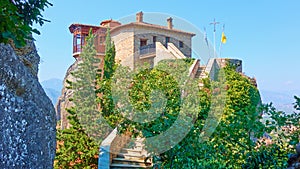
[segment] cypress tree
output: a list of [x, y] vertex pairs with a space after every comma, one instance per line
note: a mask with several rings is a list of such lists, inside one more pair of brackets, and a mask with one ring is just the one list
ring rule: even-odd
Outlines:
[[111, 40], [110, 30], [108, 27], [107, 31], [106, 40], [106, 45], [104, 61], [104, 80], [107, 80], [111, 78], [115, 70], [115, 46], [113, 42]]
[[97, 168], [99, 143], [103, 140], [95, 140], [99, 134], [99, 125], [97, 125], [97, 119], [100, 113], [97, 110], [96, 97], [96, 79], [99, 73], [98, 66], [100, 60], [96, 56], [96, 52], [94, 42], [95, 37], [90, 31], [89, 35], [86, 39], [86, 43], [80, 56], [80, 59], [77, 71], [71, 73], [76, 80], [73, 82], [69, 82], [71, 89], [75, 91], [72, 99], [71, 99], [75, 106], [67, 110], [69, 114], [68, 118], [71, 125], [70, 129], [58, 130], [57, 139], [57, 148], [55, 168]]
[[110, 33], [110, 29], [108, 27], [106, 35], [106, 47], [104, 60], [103, 75], [103, 79], [101, 79], [100, 83], [100, 87], [98, 91], [100, 94], [101, 92], [101, 97], [99, 101], [101, 107], [102, 113], [103, 116], [106, 120], [111, 126], [115, 126], [115, 125], [119, 120], [115, 111], [115, 108], [112, 96], [111, 79], [116, 69], [115, 58], [115, 46], [111, 39]]

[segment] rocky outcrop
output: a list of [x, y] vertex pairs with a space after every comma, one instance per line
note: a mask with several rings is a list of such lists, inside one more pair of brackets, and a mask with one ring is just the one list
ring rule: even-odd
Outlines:
[[30, 169], [47, 168], [53, 168], [53, 163], [55, 155], [55, 149], [56, 141], [55, 137], [56, 131], [56, 123], [54, 107], [41, 86], [38, 81], [37, 75], [38, 69], [39, 57], [33, 42], [29, 41], [26, 47], [23, 48], [16, 51], [10, 45], [0, 44], [0, 168], [8, 169], [13, 168], [26, 168]]
[[68, 88], [69, 84], [66, 82], [69, 81], [73, 82], [74, 80], [74, 78], [71, 73], [77, 69], [78, 62], [76, 60], [68, 69], [65, 76], [63, 83], [63, 88], [61, 94], [61, 95], [58, 99], [58, 101], [56, 105], [56, 115], [61, 124], [61, 126], [60, 124], [61, 129], [69, 128], [68, 118], [67, 120], [68, 113], [66, 110], [66, 108], [71, 108], [74, 104], [69, 100], [73, 95], [73, 90]]
[[290, 155], [287, 163], [288, 163], [288, 168], [286, 169], [300, 169], [300, 144], [299, 142], [296, 146], [296, 154], [292, 154]]

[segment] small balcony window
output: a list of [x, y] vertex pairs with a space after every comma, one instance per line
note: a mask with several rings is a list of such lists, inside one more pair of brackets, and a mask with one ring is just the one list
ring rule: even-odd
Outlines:
[[147, 39], [141, 39], [140, 42], [140, 47], [148, 45], [147, 44]]
[[170, 37], [166, 37], [166, 43], [169, 43], [170, 41]]
[[165, 40], [165, 45], [167, 48], [169, 41], [170, 43], [170, 37], [166, 37]]
[[157, 39], [157, 37], [155, 36], [153, 36], [153, 43], [156, 43]]
[[81, 48], [82, 44], [81, 45], [82, 39], [80, 38], [82, 38], [80, 34], [76, 34], [75, 36], [74, 34], [73, 45], [73, 53], [81, 52]]
[[182, 46], [184, 46], [182, 41], [179, 41], [179, 47], [182, 48], [184, 47]]

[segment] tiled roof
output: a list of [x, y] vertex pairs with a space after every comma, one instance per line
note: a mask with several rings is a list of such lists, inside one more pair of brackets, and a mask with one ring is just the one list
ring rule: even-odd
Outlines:
[[81, 26], [87, 27], [102, 28], [106, 28], [102, 26], [90, 25], [88, 24], [74, 23], [70, 25], [69, 28], [70, 32], [72, 33], [76, 27]]
[[132, 22], [132, 23], [121, 25], [117, 27], [111, 29], [111, 32], [118, 30], [124, 27], [139, 26], [149, 27], [153, 28], [162, 29], [168, 31], [179, 32], [177, 33], [187, 34], [191, 36], [195, 36], [195, 34], [190, 32], [186, 32], [181, 30], [175, 29], [169, 29], [168, 27], [154, 24], [152, 24], [144, 22]]
[[[168, 31], [171, 31], [184, 34], [187, 34], [191, 36], [195, 36], [195, 34], [193, 33], [180, 30], [176, 29], [169, 29], [168, 27], [154, 24], [152, 24], [144, 22], [133, 22], [131, 23], [126, 24], [118, 26], [117, 26], [111, 29], [111, 32], [118, 30], [124, 27], [138, 26], [142, 26], [147, 27], [160, 29]], [[74, 32], [72, 31], [76, 28], [74, 27], [81, 26], [91, 27], [102, 28], [108, 28], [104, 26], [99, 26], [86, 24], [76, 23], [72, 23], [69, 28], [70, 32]], [[112, 20], [105, 20], [100, 23], [103, 23], [111, 21]]]

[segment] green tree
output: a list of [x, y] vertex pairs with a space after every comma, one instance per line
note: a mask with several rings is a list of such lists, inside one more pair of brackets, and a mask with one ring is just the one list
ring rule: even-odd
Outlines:
[[52, 6], [53, 5], [46, 0], [2, 0], [0, 4], [0, 21], [1, 19], [0, 26], [0, 43], [8, 43], [10, 39], [13, 41], [16, 47], [20, 47], [24, 46], [26, 42], [25, 40], [30, 38], [31, 33], [35, 33], [40, 34], [40, 32], [36, 29], [32, 28], [33, 24], [37, 23], [42, 26], [42, 25], [49, 20], [44, 19], [41, 13], [46, 7]]
[[[168, 151], [159, 155], [160, 163], [161, 168], [286, 168], [288, 154], [294, 151], [294, 145], [299, 142], [299, 130], [294, 130], [299, 128], [300, 115], [296, 112], [289, 114], [277, 111], [270, 105], [263, 106], [262, 110], [257, 107], [261, 106], [259, 93], [257, 89], [248, 78], [236, 72], [233, 66], [229, 65], [224, 69], [226, 78], [225, 86], [222, 86], [218, 81], [209, 83], [204, 79], [204, 86], [200, 91], [201, 109], [199, 113], [198, 118], [190, 132], [180, 143]], [[220, 86], [225, 88], [227, 92], [225, 103], [224, 112], [216, 129], [209, 139], [203, 142], [199, 142], [199, 135], [203, 130], [208, 114], [209, 108], [212, 102], [212, 95], [220, 91]], [[296, 97], [295, 109], [299, 108], [299, 98]], [[264, 120], [261, 115], [263, 113], [269, 116], [269, 120]], [[271, 144], [265, 141], [269, 135], [272, 137]]]
[[69, 114], [68, 118], [71, 125], [69, 129], [58, 130], [58, 134], [57, 138], [58, 142], [58, 147], [56, 157], [56, 168], [96, 168], [97, 164], [99, 144], [102, 140], [103, 136], [101, 132], [101, 127], [100, 114], [97, 108], [97, 97], [96, 90], [97, 86], [96, 81], [100, 78], [99, 65], [99, 60], [96, 56], [96, 51], [94, 45], [94, 39], [95, 37], [90, 30], [89, 36], [86, 39], [86, 43], [80, 56], [80, 60], [78, 64], [78, 69], [71, 74], [75, 77], [75, 82], [69, 82], [70, 88], [75, 92], [71, 100], [75, 106], [68, 110]]
[[60, 169], [71, 168], [97, 168], [98, 161], [99, 145], [90, 137], [86, 133], [84, 129], [80, 123], [76, 114], [76, 109], [72, 108], [68, 110], [70, 115], [68, 116], [69, 122], [71, 126], [70, 129], [58, 130], [57, 135], [57, 147], [55, 160], [55, 164], [54, 168]]
[[120, 118], [119, 114], [115, 111], [115, 105], [112, 96], [112, 87], [111, 85], [113, 76], [117, 66], [115, 63], [115, 46], [113, 42], [111, 40], [110, 34], [110, 30], [108, 27], [106, 35], [106, 44], [104, 60], [103, 73], [102, 79], [98, 78], [99, 89], [98, 87], [97, 92], [101, 95], [98, 99], [97, 101], [100, 105], [101, 113], [102, 115], [110, 126], [115, 127], [118, 122], [119, 124]]
[[[155, 137], [163, 133], [167, 130], [171, 131], [172, 134], [165, 136], [169, 138], [162, 140], [155, 140], [155, 139], [145, 143], [149, 153], [157, 153], [157, 149], [159, 151], [175, 144], [170, 142], [165, 144], [160, 141], [171, 140], [178, 140], [180, 135], [184, 134], [184, 132], [180, 132], [188, 128], [187, 123], [192, 124], [192, 122], [187, 122], [180, 117], [190, 117], [191, 119], [195, 116], [194, 112], [200, 111], [192, 105], [186, 104], [185, 107], [181, 105], [183, 101], [189, 102], [190, 98], [192, 103], [194, 98], [185, 97], [181, 100], [182, 90], [189, 94], [196, 93], [195, 97], [197, 98], [197, 89], [198, 83], [189, 79], [187, 75], [190, 67], [193, 63], [193, 59], [187, 59], [185, 60], [167, 60], [159, 62], [157, 66], [152, 69], [146, 66], [143, 66], [134, 71], [129, 71], [117, 69], [116, 77], [114, 77], [118, 83], [114, 89], [115, 91], [119, 89], [126, 92], [120, 92], [116, 95], [121, 97], [116, 99], [121, 107], [119, 110], [128, 119], [124, 118], [120, 125], [119, 130], [122, 131], [129, 131], [134, 134], [134, 136], [138, 135], [142, 137]], [[175, 128], [179, 129], [179, 134], [174, 130]], [[191, 80], [189, 83], [187, 79]]]

